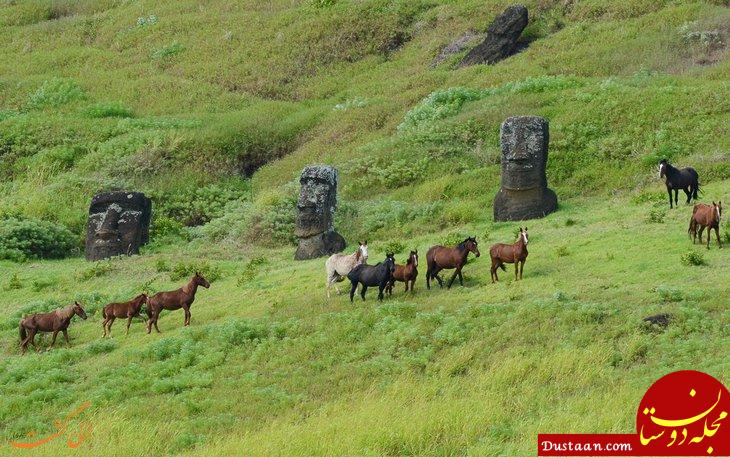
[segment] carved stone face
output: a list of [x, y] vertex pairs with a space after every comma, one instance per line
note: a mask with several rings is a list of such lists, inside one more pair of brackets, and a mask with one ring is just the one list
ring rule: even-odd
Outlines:
[[336, 193], [338, 177], [337, 171], [333, 168], [328, 166], [311, 166], [304, 169], [300, 177], [301, 189], [297, 204], [298, 212], [296, 222], [296, 235], [300, 237], [308, 237], [331, 230], [333, 226], [333, 221], [337, 198]]
[[532, 116], [518, 116], [507, 119], [501, 127], [502, 163], [502, 187], [506, 189], [521, 190], [547, 186], [545, 172], [547, 160], [548, 143], [549, 139], [548, 122], [543, 118]]
[[148, 242], [151, 211], [151, 201], [141, 193], [133, 192], [111, 192], [96, 195], [92, 200], [89, 211], [86, 240], [86, 260], [98, 260], [123, 254], [127, 255], [138, 254], [140, 246]]

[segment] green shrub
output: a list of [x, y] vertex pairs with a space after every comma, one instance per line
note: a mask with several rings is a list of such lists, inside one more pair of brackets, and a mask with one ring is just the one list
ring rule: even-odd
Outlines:
[[134, 116], [132, 110], [119, 103], [98, 103], [100, 104], [95, 104], [88, 107], [84, 110], [84, 116], [91, 118], [129, 118]]
[[197, 186], [177, 189], [173, 192], [156, 195], [152, 194], [157, 206], [156, 210], [158, 214], [153, 222], [152, 230], [154, 234], [161, 236], [173, 234], [180, 235], [181, 227], [168, 219], [172, 219], [186, 226], [195, 226], [204, 224], [215, 218], [222, 216], [227, 203], [247, 196], [249, 191], [247, 187], [235, 187], [231, 185], [210, 184], [206, 186]]
[[170, 276], [171, 280], [176, 281], [191, 278], [197, 271], [207, 280], [211, 283], [222, 277], [221, 269], [217, 265], [213, 265], [206, 261], [200, 261], [198, 262], [178, 262], [170, 269]]
[[405, 250], [405, 245], [398, 241], [393, 240], [386, 242], [383, 246], [383, 250], [387, 253], [393, 253], [397, 254], [403, 252], [404, 248]]
[[647, 216], [646, 217], [646, 221], [652, 223], [663, 223], [667, 212], [665, 208], [651, 208]]
[[237, 285], [240, 287], [244, 285], [254, 279], [258, 273], [262, 270], [262, 268], [267, 262], [266, 258], [260, 256], [252, 259], [246, 264], [242, 272], [239, 276], [237, 280]]
[[93, 278], [105, 276], [116, 269], [112, 263], [110, 259], [94, 262], [90, 267], [77, 271], [75, 276], [78, 280], [85, 281]]
[[77, 246], [78, 240], [74, 234], [64, 226], [53, 222], [29, 219], [10, 218], [0, 219], [0, 259], [7, 259], [15, 261], [23, 261], [27, 259], [60, 258], [70, 255]]
[[84, 100], [87, 97], [85, 91], [72, 80], [68, 79], [55, 78], [45, 81], [35, 92], [29, 96], [28, 106], [35, 109], [49, 107], [55, 108], [74, 101]]
[[164, 46], [155, 50], [151, 55], [151, 59], [155, 60], [159, 60], [168, 58], [175, 55], [183, 52], [186, 48], [181, 44], [176, 42], [166, 46]]
[[109, 339], [103, 339], [94, 341], [87, 346], [87, 352], [92, 355], [96, 355], [100, 354], [109, 353], [117, 348], [118, 344], [115, 340]]
[[162, 258], [158, 258], [155, 263], [155, 268], [157, 272], [167, 272], [171, 271], [172, 268], [167, 260]]
[[39, 292], [56, 286], [59, 282], [58, 277], [52, 276], [50, 277], [46, 277], [42, 278], [34, 279], [31, 284], [32, 290], [35, 292]]
[[667, 302], [679, 302], [683, 300], [683, 295], [682, 291], [676, 288], [671, 287], [663, 285], [661, 285], [656, 288], [656, 291], [660, 297], [662, 301]]
[[559, 257], [563, 257], [568, 256], [571, 254], [570, 253], [567, 246], [563, 245], [564, 246], [559, 246], [556, 250], [556, 255]]
[[707, 265], [705, 260], [704, 255], [699, 252], [695, 251], [689, 251], [681, 255], [681, 260], [682, 264], [689, 266], [698, 266]]
[[23, 285], [21, 281], [17, 272], [14, 272], [7, 284], [4, 286], [4, 290], [8, 291], [22, 289]]

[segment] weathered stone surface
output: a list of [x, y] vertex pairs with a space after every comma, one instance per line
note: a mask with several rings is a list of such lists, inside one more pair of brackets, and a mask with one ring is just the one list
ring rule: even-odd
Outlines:
[[433, 60], [430, 65], [433, 68], [437, 66], [448, 59], [452, 56], [461, 52], [469, 46], [474, 41], [480, 36], [475, 32], [470, 30], [447, 45], [443, 47], [437, 56]]
[[87, 226], [85, 249], [86, 259], [92, 261], [100, 260], [114, 256], [139, 254], [139, 247], [149, 242], [149, 227], [151, 216], [151, 200], [142, 193], [117, 191], [98, 194], [93, 197], [90, 205]]
[[502, 153], [501, 166], [502, 170], [501, 185], [494, 202], [494, 220], [499, 221], [516, 221], [543, 217], [557, 209], [557, 195], [547, 187], [546, 168], [548, 155], [549, 125], [546, 119], [535, 116], [516, 116], [509, 118], [502, 124], [500, 134]]
[[295, 255], [295, 260], [304, 260], [329, 255], [343, 250], [346, 245], [344, 238], [333, 229], [334, 215], [337, 203], [337, 195], [338, 173], [336, 169], [330, 166], [322, 165], [305, 166], [300, 178], [301, 188], [297, 206], [298, 211], [296, 222], [295, 234], [299, 237], [299, 245]]
[[458, 66], [462, 67], [477, 64], [493, 64], [511, 55], [516, 51], [518, 44], [518, 40], [521, 34], [528, 22], [528, 12], [525, 6], [519, 5], [514, 5], [509, 7], [494, 20], [490, 25], [487, 31], [487, 35], [484, 41], [471, 50], [464, 58]]

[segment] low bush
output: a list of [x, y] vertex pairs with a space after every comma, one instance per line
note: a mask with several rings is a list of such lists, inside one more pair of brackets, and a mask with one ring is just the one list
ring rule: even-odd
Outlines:
[[7, 291], [14, 290], [22, 289], [23, 285], [21, 281], [17, 272], [14, 272], [7, 284], [2, 288]]
[[689, 251], [681, 255], [681, 260], [682, 264], [689, 266], [698, 266], [707, 265], [704, 256], [700, 252], [694, 251]]
[[646, 221], [652, 223], [663, 223], [666, 216], [666, 209], [660, 208], [652, 208], [646, 217]]
[[252, 259], [246, 264], [242, 272], [239, 276], [237, 280], [237, 284], [239, 287], [246, 284], [256, 277], [256, 275], [260, 272], [262, 268], [267, 262], [266, 258], [260, 256]]
[[86, 92], [71, 79], [54, 78], [46, 81], [33, 93], [29, 96], [28, 103], [28, 107], [37, 109], [49, 107], [56, 108], [71, 102], [86, 99]]
[[76, 272], [76, 277], [78, 280], [85, 281], [93, 278], [105, 276], [109, 273], [115, 270], [115, 266], [112, 264], [111, 260], [101, 260], [93, 263], [90, 267], [80, 270]]
[[88, 107], [84, 110], [84, 116], [91, 118], [129, 118], [134, 116], [132, 110], [119, 103], [98, 103], [100, 104], [95, 104]]
[[65, 226], [51, 222], [38, 220], [11, 217], [4, 219], [0, 219], [0, 259], [6, 259], [20, 262], [29, 259], [61, 258], [72, 254], [78, 243], [78, 238], [69, 230]]
[[171, 280], [176, 281], [190, 278], [197, 272], [199, 273], [207, 280], [211, 283], [221, 278], [222, 274], [220, 268], [216, 265], [211, 264], [206, 261], [200, 261], [198, 262], [178, 262], [170, 269], [170, 276]]

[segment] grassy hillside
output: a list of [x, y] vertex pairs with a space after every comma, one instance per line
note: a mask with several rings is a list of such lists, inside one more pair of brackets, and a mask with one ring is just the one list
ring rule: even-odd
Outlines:
[[[529, 1], [528, 48], [496, 65], [455, 69], [461, 54], [431, 66], [440, 49], [469, 31], [482, 31], [509, 2], [458, 1], [142, 1], [0, 0], [0, 222], [52, 224], [65, 246], [63, 260], [0, 261], [0, 442], [53, 430], [52, 421], [89, 399], [94, 430], [84, 452], [98, 454], [409, 455], [534, 455], [536, 432], [630, 432], [637, 404], [649, 384], [666, 372], [693, 367], [730, 381], [730, 325], [727, 251], [692, 246], [685, 235], [690, 207], [668, 211], [655, 166], [661, 156], [699, 170], [706, 200], [730, 201], [730, 69], [726, 55], [730, 16], [726, 1]], [[325, 300], [323, 261], [293, 262], [293, 223], [299, 171], [308, 163], [331, 163], [340, 170], [340, 201], [336, 225], [351, 245], [362, 236], [370, 239], [372, 263], [394, 248], [399, 262], [416, 246], [423, 262], [415, 296], [398, 293], [380, 305], [371, 292], [367, 302], [351, 304], [345, 296]], [[492, 199], [499, 186], [499, 125], [507, 116], [537, 114], [550, 119], [549, 183], [561, 199], [559, 212], [528, 224], [532, 240], [523, 282], [514, 282], [509, 268], [498, 285], [489, 284], [489, 244], [513, 241], [517, 224], [492, 222]], [[89, 201], [94, 192], [120, 188], [144, 191], [154, 199], [152, 241], [141, 256], [91, 264], [80, 259], [79, 247]], [[182, 329], [182, 313], [167, 313], [159, 320], [163, 334], [146, 336], [139, 322], [125, 338], [121, 321], [115, 323], [112, 340], [101, 340], [100, 308], [108, 302], [177, 286], [197, 267], [213, 282], [193, 304], [192, 327]], [[71, 324], [72, 347], [19, 357], [16, 325], [22, 314], [54, 308], [75, 299], [85, 303], [91, 318]], [[425, 291], [425, 250], [434, 243], [451, 242], [476, 235], [483, 255], [465, 267], [465, 288]], [[642, 316], [669, 311], [675, 318], [666, 330], [641, 325]], [[31, 452], [37, 455], [70, 455], [63, 440]], [[681, 259], [690, 251], [704, 256], [705, 266], [685, 265]], [[12, 448], [0, 443], [0, 455], [11, 455]]]

